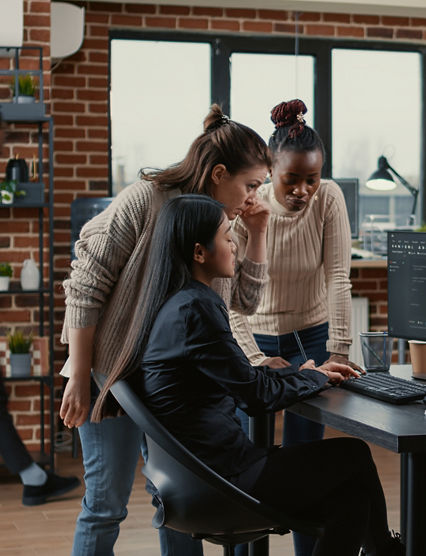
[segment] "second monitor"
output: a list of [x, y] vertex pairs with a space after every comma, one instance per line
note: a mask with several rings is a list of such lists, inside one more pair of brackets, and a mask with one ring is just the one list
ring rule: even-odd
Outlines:
[[359, 232], [359, 182], [358, 178], [332, 178], [341, 188], [345, 199], [349, 220], [352, 238], [358, 238]]

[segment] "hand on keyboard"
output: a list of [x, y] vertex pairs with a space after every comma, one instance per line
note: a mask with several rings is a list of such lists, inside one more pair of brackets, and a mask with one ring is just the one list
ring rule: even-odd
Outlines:
[[331, 353], [329, 359], [324, 362], [324, 363], [335, 362], [340, 363], [345, 365], [349, 365], [353, 369], [360, 372], [361, 374], [365, 374], [365, 372], [360, 366], [353, 362], [348, 359], [347, 356], [341, 354], [335, 353]]
[[359, 372], [355, 370], [349, 365], [336, 362], [332, 361], [329, 361], [320, 366], [316, 367], [316, 371], [317, 370], [324, 373], [328, 377], [331, 384], [340, 384], [346, 380], [350, 378], [355, 378], [359, 376]]

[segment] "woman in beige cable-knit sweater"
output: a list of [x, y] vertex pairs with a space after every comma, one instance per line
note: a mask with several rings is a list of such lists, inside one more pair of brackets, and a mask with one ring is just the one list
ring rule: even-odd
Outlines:
[[[60, 414], [67, 427], [79, 427], [85, 470], [86, 491], [76, 528], [73, 549], [73, 556], [111, 556], [119, 531], [120, 522], [124, 519], [142, 441], [142, 434], [126, 415], [96, 422], [106, 415], [116, 415], [117, 409], [108, 395], [100, 394], [90, 377], [93, 369], [98, 383], [108, 382], [108, 376], [114, 364], [120, 361], [121, 349], [130, 326], [138, 327], [138, 316], [134, 313], [155, 219], [160, 208], [168, 198], [184, 193], [201, 193], [209, 195], [223, 203], [230, 221], [239, 215], [246, 224], [249, 235], [245, 257], [237, 267], [234, 279], [217, 280], [214, 286], [229, 307], [246, 314], [254, 313], [266, 280], [266, 229], [269, 212], [268, 205], [257, 198], [256, 191], [265, 179], [270, 165], [269, 152], [265, 143], [253, 130], [226, 117], [217, 105], [213, 105], [204, 123], [204, 132], [192, 144], [186, 156], [181, 162], [162, 171], [142, 172], [140, 181], [126, 188], [107, 209], [84, 226], [75, 248], [77, 259], [73, 262], [70, 278], [64, 282], [66, 297], [66, 312], [62, 340], [69, 343], [69, 380], [65, 389]], [[161, 554], [202, 556], [202, 542], [163, 527], [160, 531]], [[93, 398], [98, 397], [90, 422], [91, 388]]]
[[[255, 316], [247, 317], [231, 312], [231, 325], [236, 338], [252, 365], [267, 365], [277, 367], [304, 362], [292, 330], [297, 330], [308, 358], [320, 365], [327, 360], [348, 364], [348, 354], [351, 341], [350, 323], [351, 315], [351, 287], [349, 279], [351, 242], [349, 225], [344, 197], [338, 185], [331, 180], [320, 180], [324, 159], [324, 148], [318, 133], [306, 125], [303, 117], [307, 108], [301, 100], [282, 102], [272, 110], [272, 119], [276, 128], [269, 142], [272, 158], [271, 182], [262, 187], [259, 194], [271, 207], [267, 236], [267, 256], [270, 277]], [[323, 434], [323, 426], [286, 411], [282, 444], [288, 446], [321, 439]], [[297, 556], [311, 555], [315, 540], [295, 534], [295, 552]], [[234, 227], [241, 251], [247, 239], [247, 231], [243, 221], [236, 219]], [[248, 430], [247, 416], [239, 414]], [[241, 556], [245, 553], [240, 549], [237, 556]]]

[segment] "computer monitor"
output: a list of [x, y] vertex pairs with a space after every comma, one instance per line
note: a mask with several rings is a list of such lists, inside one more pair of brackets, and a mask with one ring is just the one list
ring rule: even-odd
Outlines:
[[359, 234], [359, 182], [358, 178], [331, 178], [341, 187], [345, 200], [349, 219], [352, 238], [357, 238]]
[[391, 336], [398, 338], [426, 341], [426, 233], [409, 231], [389, 231], [388, 236], [388, 331]]

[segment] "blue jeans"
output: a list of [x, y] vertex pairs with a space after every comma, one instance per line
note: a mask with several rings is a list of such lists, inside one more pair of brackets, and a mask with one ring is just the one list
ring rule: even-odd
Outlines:
[[[324, 426], [289, 412], [285, 411], [282, 442], [285, 447], [323, 439]], [[282, 357], [292, 364], [300, 364], [304, 362], [294, 335], [291, 333], [277, 336], [254, 334], [255, 338], [260, 350], [264, 352], [267, 357]], [[328, 322], [320, 325], [299, 331], [300, 340], [309, 359], [314, 359], [317, 366], [321, 364], [330, 357], [325, 347], [328, 336]], [[311, 556], [315, 542], [314, 538], [294, 532], [293, 537], [295, 556]], [[244, 430], [248, 435], [249, 425], [248, 416], [242, 410], [237, 410], [237, 414], [241, 421]], [[246, 556], [247, 550], [243, 544], [236, 548], [236, 556]], [[273, 437], [273, 425], [271, 428]]]
[[[79, 428], [85, 473], [84, 477], [86, 490], [82, 503], [82, 510], [77, 519], [72, 556], [113, 556], [113, 548], [119, 534], [120, 523], [127, 517], [127, 505], [133, 485], [136, 467], [141, 449], [144, 456], [145, 448], [143, 433], [128, 416], [104, 419], [100, 424], [91, 423], [89, 419]], [[202, 541], [192, 539], [191, 536], [163, 527], [159, 530], [161, 556], [203, 556]]]

